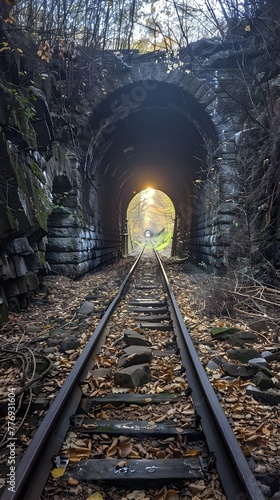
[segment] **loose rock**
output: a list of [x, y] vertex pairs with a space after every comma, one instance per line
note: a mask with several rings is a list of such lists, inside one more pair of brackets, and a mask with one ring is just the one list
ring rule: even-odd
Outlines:
[[152, 359], [152, 352], [150, 348], [145, 346], [131, 346], [125, 349], [125, 354], [120, 357], [118, 365], [118, 368], [131, 366], [134, 365], [141, 364], [150, 363]]
[[231, 359], [237, 360], [243, 362], [241, 363], [246, 363], [253, 358], [259, 357], [260, 353], [255, 349], [251, 348], [245, 348], [241, 349], [233, 349], [227, 350], [227, 356]]
[[94, 305], [91, 303], [87, 301], [85, 301], [82, 305], [79, 310], [79, 313], [82, 314], [88, 315], [92, 313], [94, 310]]
[[111, 368], [102, 368], [98, 369], [90, 370], [89, 374], [90, 373], [94, 378], [107, 378], [111, 377], [112, 373], [112, 372]]
[[151, 375], [150, 368], [148, 364], [141, 364], [133, 366], [114, 372], [114, 382], [115, 384], [125, 388], [133, 388], [140, 387], [147, 383], [151, 381]]
[[267, 389], [274, 387], [275, 387], [275, 385], [272, 381], [270, 377], [261, 371], [258, 371], [254, 376], [252, 379], [252, 381], [260, 390]]
[[240, 332], [231, 335], [228, 341], [230, 345], [235, 346], [242, 346], [247, 343], [250, 344], [255, 343], [259, 340], [258, 339], [257, 335], [252, 332]]
[[71, 351], [77, 349], [79, 346], [80, 348], [80, 341], [74, 339], [70, 339], [70, 340], [63, 341], [60, 345], [59, 351], [63, 353], [64, 352], [71, 350]]
[[226, 373], [231, 376], [236, 377], [240, 377], [244, 379], [248, 379], [252, 377], [258, 370], [257, 368], [248, 366], [241, 364], [237, 364], [225, 362], [223, 362], [223, 368]]
[[249, 364], [254, 365], [260, 365], [266, 367], [270, 366], [269, 365], [266, 360], [262, 357], [256, 357], [258, 358], [249, 359], [248, 362]]
[[246, 389], [246, 393], [253, 396], [255, 399], [263, 401], [271, 405], [276, 405], [280, 403], [280, 391], [277, 389], [269, 389], [266, 391], [262, 391], [260, 390], [256, 387], [249, 385]]
[[126, 344], [130, 346], [133, 345], [137, 345], [148, 346], [152, 344], [147, 340], [140, 334], [136, 332], [133, 330], [125, 330], [124, 333], [124, 340]]

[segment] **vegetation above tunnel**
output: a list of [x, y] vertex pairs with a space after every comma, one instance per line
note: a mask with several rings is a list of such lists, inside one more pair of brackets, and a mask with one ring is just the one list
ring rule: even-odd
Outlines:
[[[93, 1], [66, 0], [68, 1], [53, 0], [49, 2], [37, 0], [5, 0], [2, 4], [2, 14], [8, 26], [24, 29], [27, 35], [38, 43], [38, 56], [48, 63], [54, 49], [62, 57], [71, 54], [75, 56], [75, 41], [82, 46], [101, 50], [112, 49], [117, 51], [136, 49], [142, 52], [152, 51], [161, 49], [174, 51], [187, 43], [203, 38], [210, 38], [214, 36], [225, 37], [229, 29], [238, 24], [239, 20], [248, 20], [247, 31], [251, 30], [249, 20], [257, 16], [264, 16], [271, 15], [271, 10], [276, 2], [265, 0], [246, 0], [242, 1], [230, 0], [187, 0], [178, 0], [171, 2], [164, 0], [126, 0], [119, 2], [97, 0]], [[10, 50], [9, 44], [3, 46], [1, 50]], [[21, 47], [17, 49], [21, 55]]]

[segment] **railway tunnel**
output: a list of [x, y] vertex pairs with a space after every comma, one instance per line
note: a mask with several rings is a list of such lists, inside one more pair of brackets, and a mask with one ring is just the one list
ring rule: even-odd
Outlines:
[[[171, 200], [175, 208], [175, 217], [173, 241], [173, 255], [188, 255], [192, 258], [217, 267], [223, 266], [223, 249], [228, 237], [232, 217], [227, 212], [224, 201], [233, 203], [237, 193], [235, 184], [233, 113], [229, 116], [221, 99], [203, 78], [199, 78], [183, 67], [170, 69], [167, 63], [151, 62], [136, 65], [118, 76], [104, 79], [102, 91], [92, 112], [90, 124], [90, 132], [80, 138], [87, 151], [85, 161], [75, 185], [78, 206], [82, 204], [85, 222], [80, 220], [75, 224], [79, 228], [73, 236], [79, 239], [76, 247], [77, 254], [74, 259], [75, 274], [81, 274], [103, 263], [118, 259], [126, 251], [126, 216], [128, 205], [135, 194], [149, 187], [164, 192]], [[64, 223], [61, 219], [54, 224], [50, 218], [49, 229], [49, 244], [47, 256], [52, 268], [59, 272], [69, 274], [69, 266], [61, 262], [58, 245], [56, 245], [58, 231], [53, 226], [59, 226], [60, 236]], [[90, 240], [85, 245], [85, 234], [91, 232]], [[69, 220], [66, 225], [69, 234]]]
[[[168, 195], [173, 202], [178, 217], [181, 205], [186, 207], [181, 233], [189, 234], [191, 226], [195, 224], [191, 198], [194, 184], [207, 160], [206, 140], [214, 142], [214, 131], [209, 118], [193, 98], [175, 85], [149, 81], [123, 87], [99, 108], [100, 120], [105, 119], [105, 126], [96, 151], [95, 161], [98, 165], [94, 173], [98, 184], [106, 195], [102, 211], [107, 230], [116, 233], [124, 220], [128, 204], [134, 195], [149, 186], [162, 191]], [[117, 116], [113, 113], [117, 110]]]

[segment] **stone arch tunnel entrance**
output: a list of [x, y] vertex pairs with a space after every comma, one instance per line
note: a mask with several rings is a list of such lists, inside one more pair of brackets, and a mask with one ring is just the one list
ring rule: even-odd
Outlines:
[[[101, 215], [102, 233], [114, 239], [116, 244], [121, 241], [125, 223], [127, 206], [134, 193], [138, 193], [150, 185], [167, 194], [174, 203], [176, 214], [176, 238], [173, 251], [178, 254], [190, 251], [195, 253], [198, 219], [202, 212], [199, 207], [197, 190], [197, 182], [207, 178], [212, 167], [213, 155], [217, 147], [217, 132], [209, 114], [205, 109], [207, 102], [202, 105], [195, 94], [202, 85], [198, 80], [177, 72], [174, 78], [180, 76], [180, 82], [168, 81], [140, 80], [113, 90], [99, 105], [93, 114], [92, 126], [94, 133], [88, 151], [86, 165], [86, 174], [91, 181], [93, 190], [97, 195], [98, 210]], [[164, 76], [169, 78], [165, 68]], [[205, 95], [206, 89], [200, 95]]]
[[78, 147], [86, 153], [83, 162], [72, 152], [60, 157], [64, 159], [60, 166], [60, 175], [69, 179], [68, 194], [62, 201], [66, 205], [56, 209], [57, 214], [50, 218], [47, 260], [55, 272], [75, 276], [81, 275], [103, 264], [116, 260], [128, 251], [125, 238], [127, 231], [127, 208], [132, 198], [149, 186], [166, 194], [172, 201], [175, 210], [172, 255], [187, 256], [215, 267], [224, 266], [224, 248], [228, 245], [230, 232], [236, 217], [236, 206], [238, 202], [235, 133], [239, 126], [238, 118], [229, 110], [219, 95], [203, 79], [193, 75], [190, 71], [180, 68], [169, 70], [168, 63], [152, 63], [138, 64], [118, 76], [107, 74], [93, 108], [83, 117], [85, 126], [81, 128]]
[[[42, 269], [42, 273], [50, 271], [76, 278], [102, 265], [118, 259], [124, 252], [124, 234], [126, 230], [127, 207], [135, 194], [150, 186], [165, 193], [173, 201], [175, 212], [173, 254], [190, 257], [216, 268], [230, 265], [235, 259], [235, 242], [241, 233], [243, 239], [241, 253], [244, 257], [249, 247], [261, 258], [268, 230], [273, 247], [278, 245], [277, 220], [277, 198], [272, 197], [271, 204], [255, 202], [249, 208], [254, 233], [248, 234], [244, 212], [244, 182], [254, 168], [256, 159], [259, 167], [250, 186], [253, 194], [257, 182], [259, 200], [264, 201], [270, 199], [268, 193], [277, 177], [267, 152], [263, 163], [259, 153], [265, 141], [263, 124], [255, 120], [255, 111], [266, 117], [267, 110], [260, 97], [260, 108], [247, 103], [248, 87], [238, 60], [223, 43], [206, 48], [203, 41], [202, 55], [193, 58], [189, 48], [174, 59], [164, 53], [134, 55], [126, 60], [111, 54], [107, 65], [106, 58], [86, 67], [86, 77], [76, 99], [67, 104], [65, 117], [49, 110], [43, 92], [35, 96], [42, 108], [31, 127], [32, 147], [23, 149], [16, 164], [10, 151], [17, 151], [17, 138], [13, 150], [8, 139], [3, 145], [5, 178], [9, 185], [11, 172], [14, 176], [8, 198], [14, 200], [10, 208], [4, 195], [2, 210], [3, 244], [8, 256], [16, 250], [5, 243], [18, 236], [26, 238], [36, 258], [32, 272]], [[14, 266], [7, 261], [4, 255], [5, 280], [14, 279]], [[42, 123], [46, 139], [41, 145], [35, 124], [41, 123], [41, 113], [45, 116]], [[23, 253], [19, 272], [30, 272]], [[243, 172], [244, 163], [249, 159], [249, 171]], [[36, 133], [38, 148], [33, 148]], [[255, 207], [262, 210], [255, 216]], [[254, 235], [253, 248], [249, 238]], [[262, 173], [267, 176], [263, 184]]]

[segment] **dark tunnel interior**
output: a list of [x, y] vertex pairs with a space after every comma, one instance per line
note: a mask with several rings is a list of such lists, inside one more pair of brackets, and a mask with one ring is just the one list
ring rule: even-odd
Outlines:
[[[104, 224], [115, 224], [121, 226], [121, 220], [125, 218], [127, 206], [135, 194], [149, 187], [162, 191], [170, 197], [177, 212], [181, 203], [191, 206], [191, 194], [194, 187], [194, 180], [204, 175], [206, 169], [208, 152], [215, 149], [216, 139], [215, 129], [211, 120], [201, 105], [183, 89], [173, 84], [153, 82], [143, 82], [136, 85], [128, 85], [113, 93], [103, 101], [94, 114], [92, 127], [96, 132], [94, 157], [91, 166], [91, 176], [103, 192], [103, 206], [102, 211], [105, 215]], [[115, 213], [112, 217], [112, 208], [106, 210], [106, 199], [110, 201], [110, 207], [115, 206]]]

